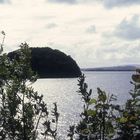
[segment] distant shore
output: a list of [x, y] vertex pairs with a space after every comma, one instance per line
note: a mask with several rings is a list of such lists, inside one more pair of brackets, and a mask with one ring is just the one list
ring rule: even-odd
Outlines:
[[140, 66], [136, 65], [124, 65], [120, 66], [116, 66], [108, 67], [104, 67], [90, 68], [81, 68], [82, 71], [134, 71], [138, 68], [140, 68]]
[[125, 71], [123, 72], [127, 71], [125, 72], [130, 71], [136, 71], [134, 70], [87, 70], [81, 69], [81, 71], [96, 71], [94, 72], [102, 71], [100, 72], [105, 71], [107, 72], [112, 71], [112, 72], [114, 71], [118, 72], [117, 71], [119, 72], [120, 71]]

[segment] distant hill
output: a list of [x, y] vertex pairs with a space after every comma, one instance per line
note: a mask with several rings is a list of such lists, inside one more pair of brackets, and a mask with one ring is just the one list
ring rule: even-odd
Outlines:
[[137, 69], [135, 68], [140, 68], [140, 65], [125, 65], [123, 66], [119, 66], [105, 67], [92, 68], [88, 68], [82, 69], [80, 70], [87, 71], [134, 71]]
[[[37, 72], [40, 78], [67, 78], [71, 77], [71, 78], [75, 77], [79, 77], [81, 75], [81, 71], [79, 67], [75, 61], [69, 56], [62, 52], [58, 50], [54, 50], [48, 47], [44, 47], [46, 48], [30, 48], [31, 50], [31, 64], [33, 71]], [[17, 55], [17, 51], [19, 51], [17, 50], [13, 52], [11, 52], [7, 55], [11, 58], [16, 58], [13, 56]]]

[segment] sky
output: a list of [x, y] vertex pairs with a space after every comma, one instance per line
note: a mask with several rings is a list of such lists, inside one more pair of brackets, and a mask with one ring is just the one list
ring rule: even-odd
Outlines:
[[[4, 50], [7, 52], [12, 51], [19, 48], [18, 46], [22, 43], [27, 42], [30, 47], [50, 47], [62, 51], [73, 58], [78, 64], [82, 68], [90, 67], [113, 66], [120, 65], [139, 64], [140, 56], [140, 0], [0, 0], [0, 31], [5, 31], [6, 35]], [[3, 36], [0, 34], [0, 42]]]

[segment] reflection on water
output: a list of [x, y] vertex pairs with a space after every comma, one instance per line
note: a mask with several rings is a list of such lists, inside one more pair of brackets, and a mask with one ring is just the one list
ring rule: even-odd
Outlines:
[[[67, 78], [65, 79], [39, 79], [33, 86], [39, 93], [44, 95], [44, 99], [48, 105], [49, 110], [53, 107], [53, 103], [57, 101], [58, 106], [58, 110], [60, 114], [59, 125], [59, 131], [60, 131], [62, 135], [61, 135], [63, 138], [69, 128], [69, 125], [75, 124], [78, 120], [79, 119], [79, 115], [82, 109], [82, 103], [80, 95], [76, 92], [78, 89], [77, 83], [77, 78]], [[133, 89], [132, 85], [130, 84], [132, 72], [84, 72], [84, 73], [86, 77], [86, 82], [88, 83], [89, 87], [93, 89], [93, 96], [96, 96], [96, 88], [99, 87], [109, 93], [112, 93], [118, 96], [118, 100], [117, 103], [122, 104], [126, 101], [127, 98], [129, 98], [129, 93], [130, 89]]]
[[34, 84], [35, 90], [40, 91], [38, 92], [44, 95], [44, 99], [47, 103], [50, 110], [53, 106], [53, 104], [51, 103], [57, 102], [58, 108], [59, 114], [60, 112], [59, 125], [59, 131], [61, 132], [62, 136], [66, 134], [67, 130], [69, 129], [69, 125], [76, 123], [79, 117], [79, 113], [81, 112], [81, 102], [80, 97], [77, 93], [76, 91], [78, 90], [77, 82], [77, 78], [74, 78], [70, 79], [40, 79]]

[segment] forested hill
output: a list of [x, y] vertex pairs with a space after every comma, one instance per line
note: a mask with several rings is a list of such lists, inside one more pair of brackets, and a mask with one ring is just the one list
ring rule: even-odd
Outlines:
[[[42, 48], [30, 48], [31, 50], [31, 65], [34, 72], [35, 70], [38, 74], [40, 78], [69, 78], [77, 77], [81, 75], [81, 72], [79, 67], [75, 61], [69, 56], [62, 52], [58, 50], [54, 50], [48, 47]], [[16, 51], [15, 51], [8, 54], [10, 58], [14, 58], [13, 57], [16, 53]]]

